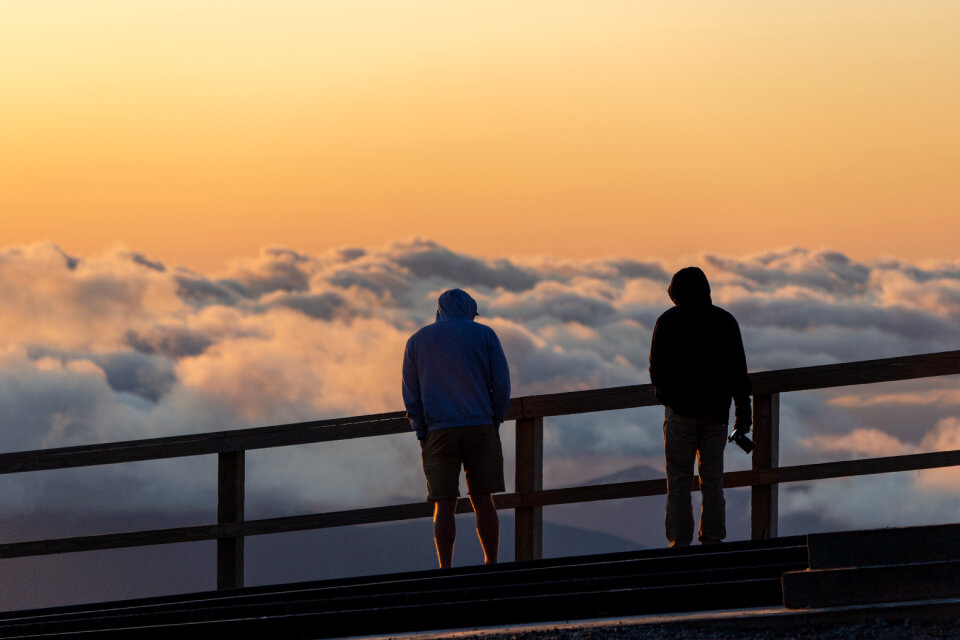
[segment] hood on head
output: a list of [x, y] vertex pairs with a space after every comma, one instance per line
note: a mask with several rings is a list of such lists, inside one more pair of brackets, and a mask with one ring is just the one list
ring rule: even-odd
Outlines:
[[675, 273], [668, 288], [668, 295], [675, 304], [712, 304], [710, 285], [704, 272], [699, 267], [686, 267]]
[[436, 316], [436, 320], [473, 320], [478, 314], [476, 302], [469, 294], [462, 290], [458, 289], [450, 289], [441, 294], [438, 300], [438, 304]]

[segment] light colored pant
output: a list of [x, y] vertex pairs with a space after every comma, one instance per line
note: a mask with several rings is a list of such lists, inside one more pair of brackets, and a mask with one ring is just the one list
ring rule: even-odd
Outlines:
[[694, 462], [697, 461], [702, 503], [698, 539], [703, 544], [723, 541], [726, 535], [725, 524], [725, 503], [722, 484], [723, 464], [723, 453], [726, 442], [727, 423], [708, 419], [687, 417], [676, 414], [667, 406], [663, 425], [667, 486], [667, 501], [665, 519], [666, 536], [671, 546], [689, 546], [693, 536], [693, 518], [691, 496]]

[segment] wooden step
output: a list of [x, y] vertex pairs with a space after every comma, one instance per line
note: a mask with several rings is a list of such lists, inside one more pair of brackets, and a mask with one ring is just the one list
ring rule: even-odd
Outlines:
[[808, 535], [811, 569], [822, 569], [925, 562], [960, 560], [960, 524], [893, 528]]
[[296, 638], [297, 629], [306, 623], [313, 637], [343, 636], [358, 633], [381, 633], [465, 626], [677, 611], [703, 610], [780, 604], [781, 573], [805, 567], [807, 553], [801, 537], [754, 543], [733, 543], [682, 550], [659, 550], [500, 565], [457, 572], [431, 571], [339, 581], [330, 581], [168, 598], [10, 614], [0, 621], [0, 637], [38, 637], [45, 634], [69, 635], [94, 632], [100, 637], [122, 637], [136, 628], [138, 637], [205, 630], [251, 634], [256, 628], [260, 638], [280, 633]]
[[817, 608], [897, 602], [906, 602], [960, 597], [960, 561], [930, 562], [792, 571], [784, 573], [782, 580], [783, 605], [790, 609]]

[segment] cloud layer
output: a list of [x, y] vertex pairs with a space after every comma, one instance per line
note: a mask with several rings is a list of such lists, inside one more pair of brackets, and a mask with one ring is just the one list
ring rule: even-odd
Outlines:
[[[653, 323], [670, 304], [665, 292], [670, 273], [692, 262], [703, 267], [712, 282], [715, 301], [739, 318], [752, 371], [948, 350], [960, 346], [960, 263], [915, 264], [887, 258], [861, 264], [837, 252], [793, 248], [745, 257], [702, 255], [684, 261], [609, 259], [578, 262], [544, 257], [482, 259], [421, 239], [408, 239], [377, 248], [345, 248], [315, 256], [276, 246], [235, 262], [224, 274], [199, 274], [123, 248], [102, 256], [73, 256], [49, 243], [0, 250], [0, 412], [4, 423], [3, 451], [13, 451], [265, 425], [400, 409], [399, 365], [406, 336], [432, 320], [437, 294], [453, 286], [468, 289], [479, 301], [481, 316], [501, 337], [513, 374], [515, 396], [648, 382], [647, 358]], [[949, 378], [847, 390], [791, 394], [783, 398], [782, 464], [956, 446], [960, 384]], [[423, 490], [413, 436], [250, 454], [251, 516], [272, 513], [280, 507], [330, 509], [420, 498]], [[133, 509], [147, 496], [172, 506], [208, 507], [214, 480], [209, 465], [183, 461], [86, 470], [86, 477], [122, 479], [124, 488], [107, 497], [77, 496], [65, 474], [32, 474], [5, 478], [0, 503], [22, 509], [41, 500], [71, 508]], [[659, 412], [647, 410], [549, 420], [547, 430], [547, 485], [573, 484], [642, 462], [656, 464], [661, 454]], [[954, 488], [928, 478], [909, 482], [905, 492], [923, 492], [931, 506]], [[815, 491], [784, 492], [783, 510], [821, 509]]]

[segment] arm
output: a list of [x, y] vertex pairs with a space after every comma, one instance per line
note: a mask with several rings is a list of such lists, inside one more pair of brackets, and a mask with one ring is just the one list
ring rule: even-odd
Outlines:
[[491, 331], [491, 339], [488, 343], [487, 348], [490, 376], [488, 383], [494, 415], [493, 416], [494, 424], [498, 426], [502, 422], [505, 415], [509, 409], [511, 388], [509, 368], [500, 342], [495, 333]]
[[655, 396], [660, 403], [669, 406], [669, 400], [665, 389], [667, 376], [667, 356], [665, 352], [668, 339], [665, 335], [667, 333], [661, 323], [662, 318], [657, 320], [652, 335], [649, 359], [649, 370], [651, 383], [654, 387]]
[[752, 417], [751, 396], [752, 386], [748, 374], [742, 338], [739, 326], [734, 318], [731, 342], [731, 379], [732, 385], [731, 394], [734, 400], [735, 408], [735, 417], [734, 428], [739, 431], [749, 432], [752, 425]]
[[408, 340], [404, 354], [402, 370], [402, 396], [407, 413], [407, 417], [420, 440], [426, 436], [426, 427], [424, 419], [424, 413], [420, 391], [419, 376], [412, 341]]

